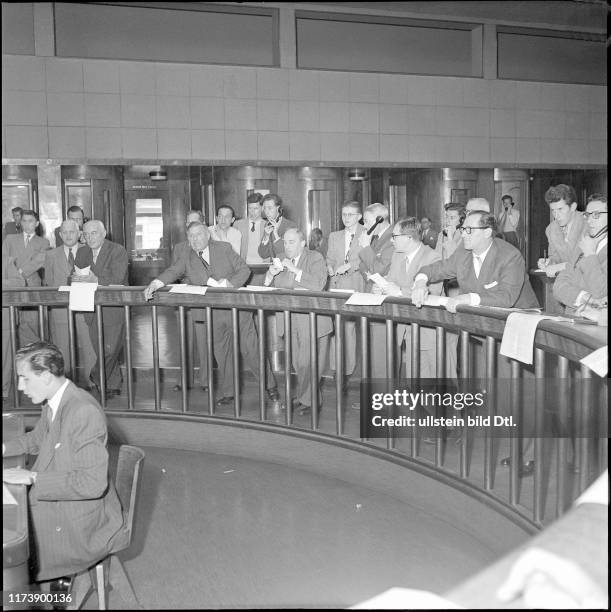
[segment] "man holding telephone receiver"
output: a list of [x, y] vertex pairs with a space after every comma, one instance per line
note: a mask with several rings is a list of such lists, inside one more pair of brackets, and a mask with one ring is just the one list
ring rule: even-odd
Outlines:
[[391, 239], [392, 229], [389, 223], [389, 208], [382, 203], [373, 203], [366, 208], [363, 217], [364, 225], [367, 231], [362, 233], [359, 237], [359, 244], [362, 248], [359, 253], [361, 274], [366, 282], [366, 291], [371, 292], [373, 284], [368, 277], [378, 272], [382, 276], [388, 274], [394, 250], [393, 244]]
[[258, 251], [260, 257], [264, 258], [281, 258], [284, 251], [283, 237], [286, 231], [291, 228], [296, 228], [296, 224], [288, 219], [284, 218], [282, 208], [282, 199], [277, 194], [266, 194], [261, 201], [263, 212], [263, 216], [268, 220], [263, 231], [263, 236]]
[[594, 194], [589, 197], [584, 216], [587, 229], [580, 238], [570, 257], [566, 267], [557, 277], [553, 287], [554, 297], [566, 306], [567, 313], [580, 314], [589, 318], [598, 318], [588, 316], [592, 310], [606, 308], [608, 296], [607, 279], [608, 207], [606, 195]]

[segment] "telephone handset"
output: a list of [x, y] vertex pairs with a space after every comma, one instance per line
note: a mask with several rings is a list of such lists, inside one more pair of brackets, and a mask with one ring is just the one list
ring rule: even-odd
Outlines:
[[598, 231], [594, 236], [591, 236], [591, 238], [598, 238], [602, 236], [606, 233], [608, 232], [608, 225], [606, 225]]
[[[277, 222], [280, 220], [283, 214], [283, 212], [282, 207], [278, 207], [277, 212], [278, 213], [277, 216], [274, 221]], [[266, 225], [268, 226], [272, 225], [270, 222], [269, 218]]]

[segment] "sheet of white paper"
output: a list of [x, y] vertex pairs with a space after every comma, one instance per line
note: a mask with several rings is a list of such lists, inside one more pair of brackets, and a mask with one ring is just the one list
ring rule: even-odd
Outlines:
[[585, 365], [591, 370], [601, 377], [606, 377], [608, 372], [608, 346], [606, 345], [585, 356], [580, 362]]
[[606, 471], [594, 481], [575, 502], [575, 505], [579, 505], [585, 503], [595, 503], [603, 505], [609, 505], [609, 487], [608, 476], [609, 478], [608, 470], [604, 470]]
[[86, 311], [91, 312], [95, 310], [94, 301], [95, 303], [95, 295], [98, 285], [97, 283], [78, 282], [70, 286], [69, 310], [74, 311]]
[[536, 331], [538, 324], [545, 319], [554, 320], [567, 320], [562, 317], [557, 317], [545, 315], [512, 312], [507, 318], [500, 349], [500, 354], [523, 362], [531, 365], [533, 361], [533, 348]]
[[194, 294], [205, 295], [206, 291], [207, 291], [207, 287], [203, 286], [185, 285], [175, 285], [168, 291], [173, 293], [190, 294]]
[[328, 290], [331, 292], [344, 293], [355, 293], [355, 290], [353, 289], [347, 289], [333, 288]]
[[445, 307], [448, 302], [449, 298], [445, 296], [431, 295], [430, 294], [425, 298], [424, 305], [427, 306], [438, 306]]
[[350, 607], [350, 609], [402, 609], [406, 610], [421, 609], [463, 609], [462, 607], [442, 597], [430, 592], [423, 590], [393, 587], [374, 597]]
[[381, 305], [387, 297], [386, 295], [379, 295], [367, 293], [355, 292], [346, 300], [345, 305]]
[[6, 485], [6, 484], [3, 483], [3, 505], [18, 505], [18, 503]]
[[376, 273], [368, 276], [368, 279], [383, 288], [389, 284], [387, 280], [382, 277], [379, 273]]
[[243, 287], [239, 287], [238, 290], [244, 290], [253, 291], [257, 292], [272, 291], [276, 290], [276, 287], [268, 286], [260, 286], [248, 285]]

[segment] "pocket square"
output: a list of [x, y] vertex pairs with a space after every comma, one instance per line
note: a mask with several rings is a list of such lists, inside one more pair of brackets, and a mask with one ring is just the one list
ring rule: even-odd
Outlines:
[[57, 449], [61, 446], [61, 443], [57, 443], [54, 448]]
[[490, 283], [485, 285], [484, 286], [485, 289], [490, 289], [498, 285], [498, 282], [496, 281], [494, 281]]

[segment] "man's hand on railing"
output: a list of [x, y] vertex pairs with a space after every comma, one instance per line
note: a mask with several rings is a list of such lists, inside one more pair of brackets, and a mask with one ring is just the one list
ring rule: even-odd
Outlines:
[[417, 308], [421, 308], [429, 292], [426, 281], [420, 280], [415, 282], [412, 289], [411, 298], [412, 302]]
[[154, 279], [143, 291], [144, 297], [147, 301], [151, 300], [155, 292], [160, 288], [164, 286], [164, 283], [158, 279]]
[[461, 294], [450, 298], [449, 297], [445, 307], [447, 311], [451, 313], [456, 313], [456, 309], [459, 304], [467, 304], [467, 305], [471, 304], [471, 298], [470, 294]]

